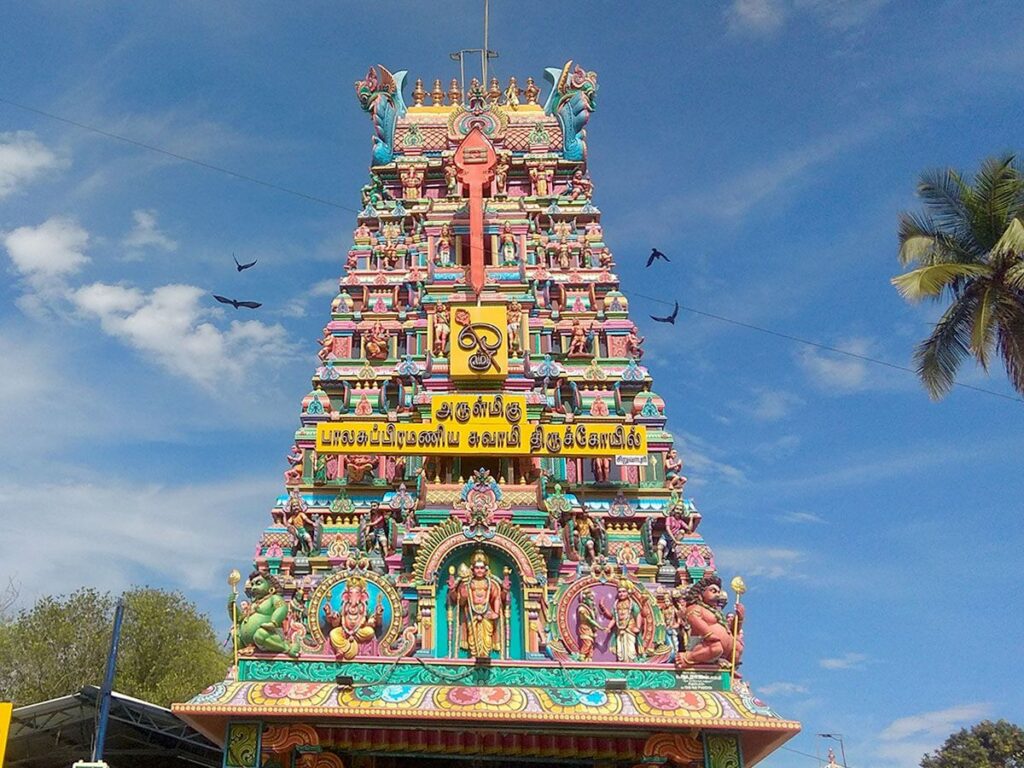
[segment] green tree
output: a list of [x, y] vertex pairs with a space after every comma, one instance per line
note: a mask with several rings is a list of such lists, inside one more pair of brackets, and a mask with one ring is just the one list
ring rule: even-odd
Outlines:
[[[0, 623], [0, 700], [13, 700], [18, 706], [73, 693], [86, 684], [101, 684], [110, 641], [116, 597], [90, 589], [80, 589], [69, 596], [44, 596], [32, 607]], [[147, 588], [137, 588], [125, 593], [125, 611], [114, 688], [119, 692], [165, 706], [175, 701], [184, 701], [223, 677], [231, 659], [219, 646], [208, 618], [180, 593]]]
[[933, 399], [940, 399], [953, 387], [959, 365], [970, 355], [987, 371], [993, 354], [999, 355], [1013, 387], [1024, 395], [1024, 196], [1024, 174], [1013, 155], [986, 159], [971, 183], [953, 169], [929, 172], [921, 176], [916, 193], [924, 205], [924, 213], [902, 213], [899, 228], [899, 262], [916, 268], [892, 279], [899, 292], [910, 301], [928, 299], [951, 302], [928, 337], [916, 347], [914, 358], [920, 378]]
[[951, 735], [941, 747], [933, 753], [925, 755], [920, 762], [921, 768], [1022, 768], [1024, 764], [1024, 729], [1004, 720], [994, 721], [984, 721], [968, 729], [964, 729]]

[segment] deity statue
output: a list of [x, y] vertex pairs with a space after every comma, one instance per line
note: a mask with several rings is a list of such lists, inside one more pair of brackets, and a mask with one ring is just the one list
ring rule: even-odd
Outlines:
[[[611, 458], [606, 456], [601, 457], [594, 457], [591, 462], [591, 467], [594, 477], [595, 483], [608, 483], [610, 479]], [[599, 399], [597, 402], [604, 402]], [[596, 410], [592, 408], [592, 412]]]
[[518, 300], [513, 298], [507, 307], [507, 336], [510, 355], [516, 355], [522, 352], [522, 348], [520, 342], [520, 336], [522, 320], [522, 311], [521, 306]]
[[534, 196], [545, 197], [551, 193], [554, 175], [554, 171], [552, 167], [545, 163], [541, 163], [530, 168], [529, 173], [529, 177], [533, 185], [533, 192]]
[[585, 330], [578, 319], [574, 319], [572, 324], [568, 355], [572, 357], [591, 356], [590, 345], [594, 334], [592, 325], [589, 331]]
[[367, 514], [361, 518], [358, 537], [361, 548], [367, 551], [378, 550], [382, 559], [386, 559], [392, 552], [396, 536], [395, 522], [391, 516], [391, 510], [378, 502], [373, 501]]
[[450, 320], [449, 309], [447, 305], [440, 305], [435, 314], [433, 326], [433, 340], [432, 351], [435, 356], [444, 356], [447, 350], [450, 333]]
[[633, 325], [626, 337], [626, 356], [639, 361], [643, 356], [642, 345], [646, 339], [639, 335], [637, 327]]
[[358, 252], [354, 250], [350, 250], [347, 255], [345, 265], [346, 271], [350, 272], [358, 269]]
[[672, 593], [660, 586], [655, 595], [656, 602], [661, 612], [664, 622], [665, 642], [672, 650], [673, 655], [679, 651], [679, 612], [674, 602]]
[[517, 263], [517, 239], [512, 229], [511, 223], [506, 221], [503, 225], [499, 236], [501, 260], [503, 265], [511, 265]]
[[448, 591], [448, 600], [455, 608], [455, 623], [459, 632], [458, 648], [468, 651], [471, 658], [490, 658], [493, 652], [502, 653], [504, 648], [510, 585], [507, 571], [503, 582], [491, 575], [488, 558], [483, 550], [476, 550], [471, 559], [471, 565], [460, 564], [457, 579], [454, 566], [449, 568]]
[[330, 359], [336, 356], [334, 350], [334, 337], [329, 326], [325, 326], [322, 333], [322, 337], [318, 341], [322, 348], [318, 351], [318, 357], [322, 362], [326, 362]]
[[685, 536], [694, 532], [702, 519], [700, 513], [683, 499], [679, 498], [678, 493], [673, 491], [667, 506], [664, 531], [660, 537], [657, 546], [657, 564], [664, 564], [666, 557], [674, 564], [678, 564], [680, 547]]
[[620, 578], [617, 587], [617, 594], [611, 609], [600, 603], [601, 613], [612, 622], [610, 626], [616, 657], [619, 662], [636, 662], [643, 649], [641, 640], [642, 618], [639, 602], [630, 594], [630, 583]]
[[519, 98], [523, 91], [518, 87], [516, 78], [512, 75], [509, 80], [509, 83], [504, 93], [506, 99], [506, 103], [513, 111], [517, 110], [521, 100]]
[[444, 223], [441, 228], [437, 243], [436, 262], [438, 266], [446, 267], [452, 265], [452, 233], [449, 223]]
[[588, 178], [584, 176], [582, 169], [577, 169], [573, 174], [571, 181], [565, 191], [565, 195], [571, 200], [577, 200], [579, 199], [588, 200], [592, 197], [593, 187], [593, 182]]
[[312, 473], [312, 480], [314, 485], [324, 485], [328, 479], [328, 455], [315, 451], [313, 451], [311, 463]]
[[388, 358], [389, 354], [389, 347], [390, 333], [384, 327], [381, 321], [377, 320], [373, 325], [365, 343], [365, 352], [367, 359], [374, 360], [384, 360]]
[[495, 168], [495, 172], [493, 186], [493, 192], [495, 196], [506, 194], [508, 174], [510, 167], [510, 157], [503, 153], [498, 155]]
[[288, 531], [296, 541], [292, 551], [296, 555], [303, 555], [308, 556], [319, 551], [319, 524], [312, 519], [308, 512], [308, 507], [296, 487], [289, 490], [289, 494], [283, 510], [283, 518]]
[[378, 457], [367, 455], [352, 455], [347, 458], [346, 465], [346, 471], [349, 482], [358, 483], [373, 479], [376, 465], [378, 461]]
[[606, 552], [606, 532], [599, 517], [591, 516], [585, 505], [573, 512], [563, 530], [563, 535], [568, 539], [569, 559], [582, 560], [590, 565], [598, 555]]
[[586, 127], [591, 113], [596, 109], [596, 94], [598, 87], [596, 73], [586, 71], [569, 60], [561, 70], [552, 68], [546, 69], [545, 75], [553, 86], [545, 108], [545, 112], [556, 116], [562, 129], [563, 139], [563, 154], [566, 160], [586, 160]]
[[286, 460], [290, 466], [288, 470], [284, 473], [284, 480], [286, 487], [297, 485], [301, 483], [303, 474], [303, 464], [304, 454], [297, 444], [293, 444], [288, 455], [286, 456]]
[[376, 172], [371, 172], [369, 182], [361, 188], [361, 198], [364, 206], [377, 207], [382, 201], [386, 199], [387, 194], [381, 177]]
[[459, 197], [458, 172], [454, 162], [450, 162], [444, 166], [444, 173], [446, 185], [447, 197]]
[[725, 615], [723, 610], [728, 600], [728, 594], [722, 589], [721, 580], [715, 573], [705, 575], [688, 589], [685, 596], [686, 604], [684, 618], [692, 635], [700, 639], [695, 647], [676, 656], [677, 667], [688, 668], [701, 664], [716, 664], [723, 668], [731, 667], [733, 659], [738, 666], [743, 650], [742, 626], [745, 614], [745, 606], [741, 603], [736, 603], [735, 612]]
[[288, 604], [279, 593], [279, 585], [274, 577], [253, 570], [248, 579], [244, 591], [250, 602], [243, 604], [243, 609], [240, 613], [235, 606], [235, 593], [231, 594], [228, 601], [228, 614], [233, 623], [239, 648], [251, 653], [253, 649], [268, 653], [286, 653], [293, 657], [299, 656], [299, 646], [297, 641], [290, 642], [284, 637], [283, 626], [290, 610]]
[[683, 466], [683, 462], [678, 456], [677, 451], [673, 448], [668, 451], [664, 461], [666, 485], [669, 489], [681, 491], [687, 482], [687, 478], [681, 475], [681, 470]]
[[324, 618], [330, 627], [329, 640], [338, 660], [350, 661], [356, 657], [364, 647], [374, 639], [377, 629], [383, 621], [383, 609], [378, 598], [372, 610], [369, 605], [369, 597], [364, 579], [360, 577], [352, 577], [347, 580], [342, 594], [340, 609], [336, 614], [328, 603], [324, 605]]
[[578, 653], [580, 661], [588, 661], [592, 660], [593, 653], [597, 631], [605, 629], [598, 620], [594, 594], [591, 588], [586, 588], [581, 592], [576, 611], [576, 632], [579, 649]]

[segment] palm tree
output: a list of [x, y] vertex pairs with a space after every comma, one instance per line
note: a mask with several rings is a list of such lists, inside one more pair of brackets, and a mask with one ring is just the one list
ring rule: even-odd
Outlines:
[[999, 354], [1014, 390], [1024, 395], [1024, 171], [1013, 155], [986, 159], [971, 183], [951, 169], [923, 173], [916, 190], [925, 207], [923, 213], [901, 213], [899, 231], [899, 261], [915, 268], [891, 280], [903, 297], [913, 302], [926, 299], [952, 301], [928, 337], [916, 347], [914, 356], [919, 376], [932, 398], [938, 401], [954, 386], [957, 369], [969, 354], [987, 371], [993, 354]]

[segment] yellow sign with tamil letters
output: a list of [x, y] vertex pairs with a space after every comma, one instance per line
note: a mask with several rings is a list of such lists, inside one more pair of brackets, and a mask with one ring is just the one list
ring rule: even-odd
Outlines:
[[520, 424], [526, 419], [526, 395], [490, 394], [455, 394], [435, 396], [431, 402], [431, 415], [433, 422], [440, 424], [453, 423], [462, 424], [473, 423], [478, 425], [489, 424]]
[[449, 359], [450, 363], [450, 377], [457, 379], [470, 379], [480, 381], [502, 380], [508, 376], [508, 346], [506, 336], [507, 321], [505, 305], [463, 306], [452, 306], [452, 327]]
[[474, 452], [483, 452], [495, 456], [572, 457], [642, 456], [647, 454], [646, 426], [630, 424], [601, 424], [583, 423], [563, 424], [458, 422], [403, 423], [364, 421], [321, 422], [317, 424], [316, 449], [319, 454], [364, 454], [461, 455]]

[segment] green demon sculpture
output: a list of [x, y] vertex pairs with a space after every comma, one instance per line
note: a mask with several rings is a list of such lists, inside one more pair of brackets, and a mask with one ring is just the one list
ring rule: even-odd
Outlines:
[[239, 648], [256, 650], [269, 653], [286, 653], [294, 658], [300, 654], [298, 641], [290, 643], [285, 637], [284, 627], [289, 611], [288, 604], [278, 592], [278, 584], [273, 577], [254, 571], [247, 580], [245, 591], [251, 602], [243, 602], [240, 609], [235, 606], [235, 594], [231, 595], [227, 605], [229, 615], [235, 623]]

